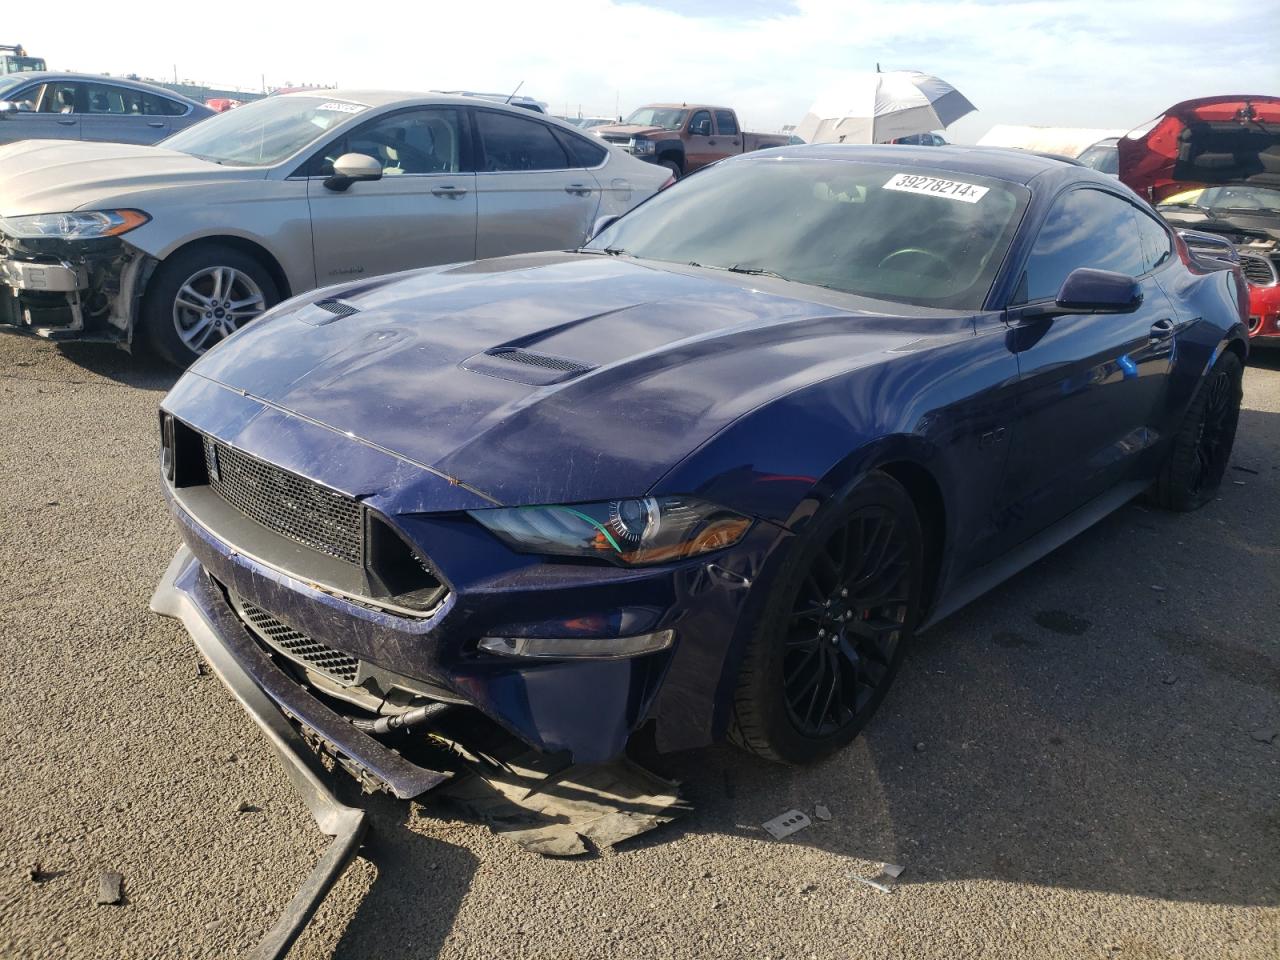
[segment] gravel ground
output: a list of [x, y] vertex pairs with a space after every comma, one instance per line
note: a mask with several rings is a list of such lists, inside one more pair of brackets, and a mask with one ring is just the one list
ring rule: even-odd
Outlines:
[[[667, 759], [696, 809], [682, 821], [593, 859], [544, 861], [432, 806], [370, 798], [375, 834], [291, 954], [291, 958], [846, 957], [1280, 957], [1280, 735], [1280, 648], [1280, 357], [1251, 365], [1235, 459], [1219, 501], [1188, 517], [1129, 506], [919, 640], [881, 714], [852, 749], [813, 769], [781, 770], [722, 746]], [[156, 488], [155, 409], [173, 374], [108, 348], [67, 348], [0, 332], [0, 657], [0, 720], [5, 748], [0, 765], [0, 957], [233, 957], [255, 942], [312, 865], [324, 843], [255, 729], [215, 679], [198, 675], [196, 658], [181, 628], [148, 613], [147, 599], [178, 542]], [[757, 825], [792, 806], [812, 811], [820, 803], [834, 816], [778, 843]], [[906, 866], [897, 890], [886, 896], [850, 879], [875, 874], [881, 860]], [[98, 872], [109, 868], [124, 874], [124, 905], [95, 906]]]

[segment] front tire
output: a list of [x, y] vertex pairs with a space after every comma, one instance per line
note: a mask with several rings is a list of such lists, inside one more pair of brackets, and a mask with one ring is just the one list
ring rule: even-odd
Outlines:
[[141, 332], [145, 344], [175, 366], [185, 368], [206, 351], [280, 301], [278, 289], [268, 270], [255, 258], [233, 247], [221, 244], [206, 244], [183, 251], [161, 263], [152, 278], [142, 307]]
[[1242, 395], [1243, 364], [1234, 352], [1226, 351], [1218, 359], [1202, 383], [1172, 444], [1169, 456], [1150, 492], [1150, 498], [1157, 505], [1166, 509], [1185, 512], [1197, 509], [1212, 497], [1220, 485], [1228, 465], [1237, 428]]
[[684, 175], [683, 167], [678, 161], [671, 159], [663, 159], [659, 161], [659, 165], [669, 170], [677, 181]]
[[735, 693], [731, 737], [736, 743], [767, 759], [794, 764], [816, 761], [846, 745], [863, 729], [881, 703], [895, 677], [920, 614], [923, 570], [923, 535], [912, 501], [901, 485], [884, 473], [871, 472], [845, 500], [824, 506], [794, 544], [744, 656]]

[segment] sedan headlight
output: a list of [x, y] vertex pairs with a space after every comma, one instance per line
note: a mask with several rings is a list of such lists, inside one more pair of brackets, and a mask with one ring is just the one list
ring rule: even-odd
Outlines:
[[51, 238], [79, 240], [116, 236], [126, 233], [148, 222], [151, 218], [141, 211], [130, 209], [41, 214], [6, 218], [0, 218], [0, 231], [16, 239], [30, 239]]
[[656, 146], [654, 141], [642, 139], [632, 139], [630, 143], [631, 152], [636, 155], [646, 155], [654, 153]]
[[636, 565], [668, 562], [714, 551], [738, 542], [751, 525], [751, 519], [704, 501], [676, 496], [612, 500], [599, 503], [488, 509], [469, 512], [471, 516], [518, 552], [600, 559], [623, 565]]

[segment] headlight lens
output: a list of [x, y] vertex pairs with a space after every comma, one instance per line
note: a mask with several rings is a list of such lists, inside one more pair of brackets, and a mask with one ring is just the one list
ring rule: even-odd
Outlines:
[[81, 240], [121, 235], [147, 223], [151, 218], [141, 211], [129, 209], [43, 214], [6, 218], [0, 218], [0, 230], [12, 237], [19, 239], [56, 238], [74, 240]]
[[470, 515], [518, 552], [601, 559], [626, 566], [668, 562], [714, 551], [738, 542], [752, 524], [750, 519], [713, 504], [686, 497], [672, 496], [625, 499], [586, 504], [537, 506], [471, 511]]
[[654, 141], [642, 139], [632, 139], [630, 146], [634, 154], [639, 155], [651, 154], [655, 151], [656, 145]]

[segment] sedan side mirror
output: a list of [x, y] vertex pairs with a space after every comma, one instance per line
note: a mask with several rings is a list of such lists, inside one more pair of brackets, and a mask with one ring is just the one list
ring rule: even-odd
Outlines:
[[17, 105], [10, 101], [0, 100], [0, 119], [4, 119], [8, 117], [9, 114], [17, 112]]
[[1135, 311], [1142, 304], [1143, 296], [1141, 286], [1134, 278], [1122, 273], [1089, 268], [1077, 268], [1068, 275], [1055, 299], [1056, 306], [1062, 311], [1072, 313], [1127, 313]]
[[357, 153], [346, 153], [336, 159], [333, 165], [334, 174], [324, 181], [325, 187], [336, 192], [344, 192], [353, 182], [381, 180], [383, 173], [382, 163], [368, 155]]

